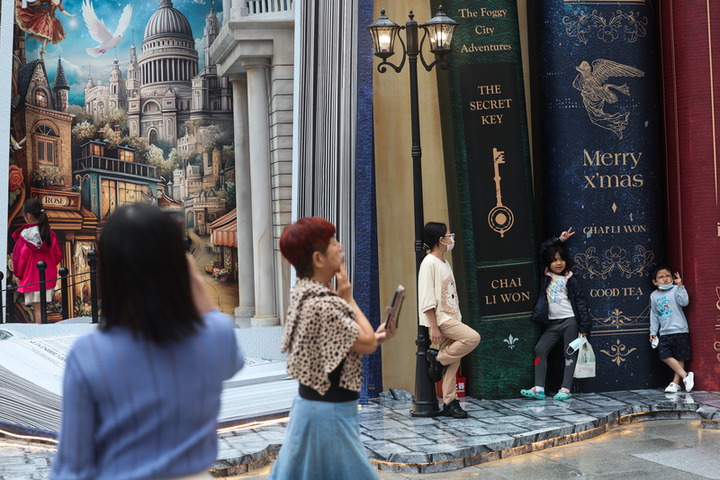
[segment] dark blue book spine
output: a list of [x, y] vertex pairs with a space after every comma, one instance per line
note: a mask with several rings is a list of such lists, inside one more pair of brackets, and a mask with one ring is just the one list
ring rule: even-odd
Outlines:
[[[377, 235], [376, 192], [374, 176], [373, 110], [372, 105], [373, 85], [372, 81], [373, 71], [372, 43], [370, 35], [359, 34], [358, 38], [357, 59], [357, 137], [356, 141], [355, 222], [355, 262], [354, 285], [356, 301], [375, 329], [383, 320], [380, 310], [378, 250]], [[377, 349], [375, 353], [363, 356], [363, 380], [360, 396], [360, 404], [367, 404], [368, 399], [377, 397], [383, 390], [381, 349]], [[363, 2], [358, 7], [358, 25], [367, 25], [373, 21], [373, 2]]]

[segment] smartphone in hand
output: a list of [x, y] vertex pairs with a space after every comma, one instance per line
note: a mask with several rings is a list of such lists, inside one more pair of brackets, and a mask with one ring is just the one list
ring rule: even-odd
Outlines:
[[396, 328], [398, 327], [399, 321], [399, 316], [400, 312], [404, 299], [404, 294], [405, 288], [401, 285], [399, 285], [396, 290], [394, 296], [391, 306], [386, 307], [385, 312], [387, 316], [385, 326], [387, 329], [387, 324], [392, 316], [396, 316]]

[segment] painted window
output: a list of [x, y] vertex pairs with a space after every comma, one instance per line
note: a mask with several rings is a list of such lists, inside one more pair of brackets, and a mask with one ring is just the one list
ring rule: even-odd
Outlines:
[[91, 144], [90, 146], [91, 150], [91, 155], [96, 156], [104, 156], [104, 149], [102, 145], [95, 144]]
[[37, 159], [40, 163], [52, 165], [56, 165], [56, 154], [58, 139], [58, 135], [53, 128], [49, 125], [42, 123], [36, 127], [34, 132], [36, 149], [37, 155]]
[[123, 161], [130, 162], [134, 162], [134, 152], [128, 150], [120, 149], [118, 150], [119, 154], [119, 159]]
[[133, 204], [142, 200], [142, 191], [145, 186], [128, 182], [124, 182], [107, 179], [102, 179], [102, 206], [101, 217], [105, 218], [114, 212], [117, 207], [129, 204]]
[[48, 108], [48, 100], [47, 93], [41, 89], [37, 89], [35, 93], [35, 105], [39, 107], [46, 108]]

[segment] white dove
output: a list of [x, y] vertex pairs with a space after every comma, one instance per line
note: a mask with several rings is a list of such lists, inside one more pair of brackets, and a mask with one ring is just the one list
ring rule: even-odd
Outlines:
[[132, 14], [132, 5], [125, 6], [114, 35], [110, 33], [103, 21], [98, 19], [90, 0], [83, 0], [82, 9], [83, 17], [91, 37], [101, 44], [97, 47], [85, 49], [91, 57], [97, 57], [109, 50], [115, 48], [124, 37], [122, 35], [129, 25]]

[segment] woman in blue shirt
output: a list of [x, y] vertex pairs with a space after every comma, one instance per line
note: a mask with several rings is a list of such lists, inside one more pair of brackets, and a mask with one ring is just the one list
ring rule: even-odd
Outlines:
[[185, 252], [182, 231], [170, 216], [153, 206], [136, 204], [117, 209], [104, 226], [99, 243], [99, 275], [103, 314], [98, 330], [77, 340], [67, 355], [63, 389], [63, 412], [59, 448], [52, 466], [51, 480], [211, 478], [207, 470], [217, 457], [217, 420], [223, 381], [234, 375], [244, 363], [236, 341], [232, 319], [217, 310], [192, 260]]

